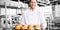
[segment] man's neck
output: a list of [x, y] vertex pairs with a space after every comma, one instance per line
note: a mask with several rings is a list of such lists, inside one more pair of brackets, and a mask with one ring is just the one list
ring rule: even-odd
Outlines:
[[34, 11], [35, 8], [30, 8], [31, 11]]

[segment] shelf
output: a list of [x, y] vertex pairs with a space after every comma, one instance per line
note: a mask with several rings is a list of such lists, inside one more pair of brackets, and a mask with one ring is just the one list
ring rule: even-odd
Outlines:
[[[7, 6], [7, 8], [18, 9], [20, 8], [12, 6]], [[5, 8], [5, 5], [0, 5], [0, 7]]]
[[60, 27], [49, 27], [52, 29], [60, 29]]
[[0, 18], [5, 18], [7, 16], [3, 15], [0, 15]]
[[[7, 8], [16, 9], [28, 9], [24, 7], [17, 8], [19, 7], [17, 7], [11, 6], [7, 6]], [[1, 8], [5, 8], [5, 5], [0, 5]]]

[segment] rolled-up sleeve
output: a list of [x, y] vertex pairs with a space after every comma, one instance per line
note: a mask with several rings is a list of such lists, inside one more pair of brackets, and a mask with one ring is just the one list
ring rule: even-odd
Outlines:
[[26, 24], [25, 15], [23, 12], [22, 17], [21, 24], [24, 24], [22, 25]]
[[44, 26], [44, 30], [47, 26], [47, 23], [45, 19], [44, 12], [42, 11], [40, 11], [40, 24]]

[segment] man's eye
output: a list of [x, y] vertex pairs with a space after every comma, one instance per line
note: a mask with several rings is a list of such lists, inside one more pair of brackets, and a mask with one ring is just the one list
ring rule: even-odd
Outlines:
[[33, 3], [37, 3], [35, 2], [30, 2]]

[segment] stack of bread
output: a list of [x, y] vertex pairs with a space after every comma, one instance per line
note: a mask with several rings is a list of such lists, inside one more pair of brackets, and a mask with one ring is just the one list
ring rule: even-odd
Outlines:
[[18, 24], [15, 26], [15, 30], [40, 30], [40, 25], [39, 24], [33, 25], [32, 24], [28, 25], [24, 24], [26, 25]]

